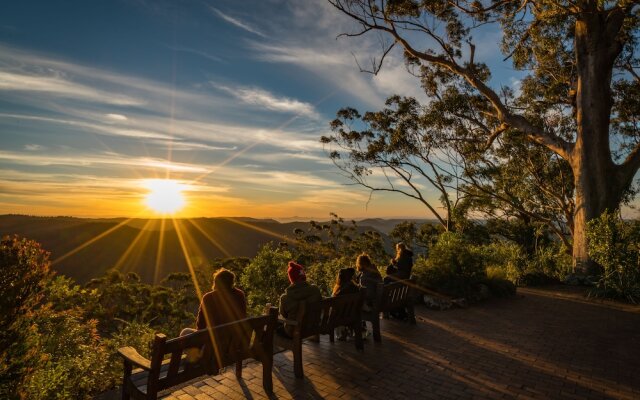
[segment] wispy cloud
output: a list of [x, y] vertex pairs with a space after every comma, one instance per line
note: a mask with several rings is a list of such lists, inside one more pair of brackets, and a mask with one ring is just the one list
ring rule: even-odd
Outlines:
[[246, 104], [262, 107], [272, 111], [292, 113], [318, 119], [319, 116], [312, 104], [300, 101], [295, 99], [284, 97], [279, 97], [268, 91], [258, 88], [252, 88], [240, 87], [234, 88], [212, 84], [217, 88], [231, 95]]
[[42, 150], [45, 148], [41, 145], [37, 144], [28, 144], [24, 146], [24, 149], [28, 151], [37, 151]]
[[222, 58], [204, 51], [192, 48], [180, 46], [166, 46], [170, 49], [176, 51], [194, 54], [214, 62], [221, 62], [225, 61]]
[[210, 169], [205, 166], [197, 164], [184, 163], [149, 157], [131, 157], [115, 153], [107, 154], [73, 155], [74, 156], [33, 154], [5, 151], [0, 151], [0, 160], [5, 160], [17, 164], [37, 166], [66, 166], [97, 167], [107, 165], [111, 168], [130, 169], [133, 167], [154, 171], [158, 170], [198, 174], [210, 172]]
[[62, 97], [75, 98], [97, 102], [125, 106], [140, 105], [145, 104], [138, 100], [119, 94], [110, 93], [67, 80], [60, 76], [53, 75], [49, 76], [41, 76], [22, 73], [13, 73], [4, 71], [0, 71], [0, 91], [44, 92]]
[[212, 12], [213, 12], [222, 19], [227, 22], [233, 25], [246, 31], [262, 37], [266, 37], [266, 35], [256, 28], [245, 22], [237, 18], [232, 17], [229, 15], [224, 13], [215, 7], [209, 6]]

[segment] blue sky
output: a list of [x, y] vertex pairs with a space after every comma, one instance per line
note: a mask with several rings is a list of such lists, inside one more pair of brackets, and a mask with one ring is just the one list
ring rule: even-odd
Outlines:
[[[406, 73], [400, 53], [392, 53], [378, 77], [359, 72], [353, 56], [364, 62], [380, 48], [375, 36], [335, 40], [338, 33], [355, 29], [351, 22], [320, 0], [207, 1], [119, 0], [105, 2], [83, 1], [23, 1], [3, 3], [0, 26], [0, 213], [21, 213], [41, 215], [116, 216], [148, 215], [141, 202], [145, 195], [144, 179], [170, 177], [187, 183], [188, 204], [183, 216], [326, 217], [332, 211], [346, 217], [430, 217], [420, 205], [399, 195], [375, 195], [370, 202], [368, 192], [348, 184], [327, 157], [317, 139], [328, 131], [337, 110], [346, 105], [369, 111], [380, 108], [387, 96], [396, 93], [424, 98], [417, 79]], [[476, 58], [495, 66], [496, 84], [515, 82], [518, 74], [499, 63], [499, 32], [484, 30], [475, 35], [479, 45]]]

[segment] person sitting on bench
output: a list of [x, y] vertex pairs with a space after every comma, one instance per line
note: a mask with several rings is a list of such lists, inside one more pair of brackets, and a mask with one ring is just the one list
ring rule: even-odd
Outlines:
[[[246, 302], [244, 292], [234, 286], [235, 280], [235, 274], [227, 269], [221, 268], [214, 273], [213, 278], [214, 284], [212, 290], [204, 295], [201, 301], [196, 321], [196, 329], [190, 328], [186, 328], [181, 331], [180, 336], [186, 335], [207, 327], [213, 327], [246, 318], [247, 314], [246, 309]], [[197, 361], [201, 355], [200, 349], [194, 348], [186, 350], [187, 358], [191, 363]]]
[[[289, 280], [291, 284], [286, 289], [284, 294], [280, 297], [279, 312], [284, 318], [288, 318], [295, 319], [299, 305], [303, 302], [316, 302], [322, 300], [322, 296], [320, 290], [317, 286], [311, 284], [306, 281], [306, 275], [302, 265], [298, 264], [294, 261], [288, 262], [288, 268], [287, 272]], [[290, 338], [293, 333], [293, 327], [284, 323], [284, 326], [280, 325], [276, 331], [280, 334]]]
[[[356, 272], [354, 268], [343, 268], [339, 270], [336, 282], [333, 288], [332, 297], [358, 293], [360, 288], [356, 282], [354, 281]], [[348, 337], [354, 335], [351, 329], [345, 326], [341, 326], [336, 328], [338, 332], [338, 340], [345, 341]]]

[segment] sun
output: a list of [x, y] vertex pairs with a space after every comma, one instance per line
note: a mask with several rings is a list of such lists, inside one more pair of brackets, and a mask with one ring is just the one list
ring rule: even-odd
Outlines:
[[149, 191], [149, 192], [145, 198], [145, 204], [154, 211], [159, 214], [173, 214], [179, 211], [185, 206], [186, 202], [183, 192], [185, 185], [177, 181], [169, 179], [151, 179], [149, 180], [145, 180], [143, 184]]

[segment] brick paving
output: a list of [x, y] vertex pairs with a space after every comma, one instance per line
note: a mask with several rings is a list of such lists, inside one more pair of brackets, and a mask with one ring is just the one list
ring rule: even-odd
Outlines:
[[[364, 353], [358, 353], [351, 342], [330, 343], [324, 336], [319, 343], [308, 342], [303, 347], [305, 380], [294, 379], [291, 352], [277, 354], [273, 362], [274, 399], [603, 399], [640, 399], [640, 307], [623, 306], [585, 301], [576, 296], [547, 289], [520, 289], [516, 299], [494, 300], [465, 309], [433, 311], [417, 307], [418, 325], [411, 326], [392, 320], [382, 321], [383, 343], [375, 344], [368, 338]], [[261, 366], [250, 362], [243, 370], [243, 380], [238, 382], [231, 367], [225, 374], [198, 380], [163, 395], [165, 400], [220, 399], [267, 399], [262, 387]]]

